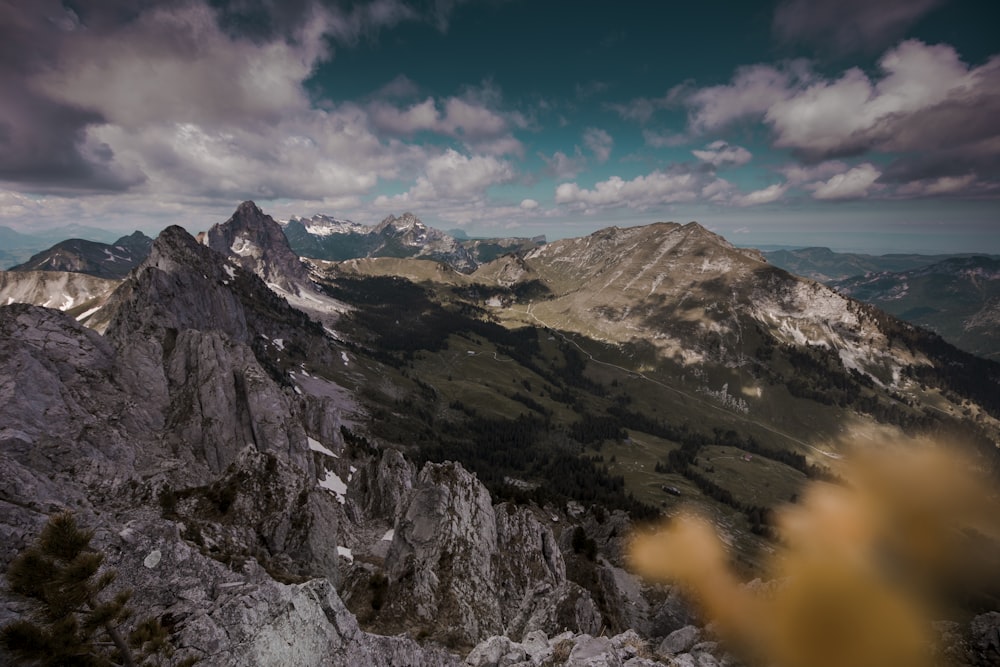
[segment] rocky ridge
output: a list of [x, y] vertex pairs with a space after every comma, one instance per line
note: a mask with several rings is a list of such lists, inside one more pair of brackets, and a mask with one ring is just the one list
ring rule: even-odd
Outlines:
[[122, 237], [113, 243], [109, 244], [81, 239], [72, 239], [60, 242], [48, 249], [33, 255], [28, 261], [11, 268], [10, 271], [54, 271], [82, 273], [105, 279], [118, 279], [123, 278], [144, 259], [149, 252], [153, 240], [141, 232], [137, 231], [130, 235]]

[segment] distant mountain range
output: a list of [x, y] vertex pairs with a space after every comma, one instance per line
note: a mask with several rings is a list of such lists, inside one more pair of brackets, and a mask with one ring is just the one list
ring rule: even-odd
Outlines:
[[545, 243], [545, 237], [485, 239], [458, 238], [446, 232], [427, 226], [410, 212], [397, 217], [389, 216], [377, 225], [370, 226], [322, 215], [315, 215], [309, 218], [294, 216], [282, 226], [291, 247], [299, 256], [332, 261], [377, 257], [430, 259], [444, 263], [459, 271], [467, 273], [505, 253], [528, 250]]
[[49, 248], [30, 257], [27, 262], [11, 267], [10, 271], [62, 271], [82, 273], [103, 278], [123, 278], [144, 260], [149, 253], [153, 240], [141, 232], [137, 231], [131, 235], [122, 237], [110, 244], [76, 238], [62, 241]]
[[[823, 283], [849, 296], [874, 305], [902, 319], [930, 329], [961, 348], [981, 356], [996, 359], [1000, 353], [1000, 306], [998, 302], [997, 257], [962, 254], [924, 255], [903, 253], [880, 255], [835, 252], [825, 247], [781, 248], [759, 253], [771, 265]], [[442, 231], [428, 226], [410, 212], [388, 218], [373, 226], [325, 215], [297, 216], [279, 224], [294, 256], [338, 262], [384, 258], [432, 260], [469, 275], [505, 254], [519, 257], [546, 244], [545, 236], [522, 238], [468, 239], [462, 230]], [[102, 278], [122, 278], [146, 257], [153, 241], [139, 231], [109, 243], [75, 238], [57, 243], [9, 269], [13, 271], [71, 271]], [[43, 240], [59, 233], [85, 233], [93, 237], [106, 237], [110, 232], [73, 225], [32, 236], [0, 226], [0, 258], [22, 255]], [[388, 274], [405, 274], [412, 278], [428, 273], [416, 264], [355, 264], [351, 270]], [[276, 245], [270, 239], [244, 239], [247, 245], [234, 250], [251, 271], [260, 245]], [[235, 239], [214, 238], [208, 243], [220, 252], [237, 243]], [[286, 257], [283, 263], [288, 271], [296, 263]], [[509, 269], [520, 260], [512, 259], [503, 265]]]
[[950, 258], [930, 265], [897, 272], [878, 272], [831, 282], [828, 284], [841, 293], [871, 304], [902, 319], [934, 331], [956, 346], [983, 357], [1000, 360], [1000, 258], [983, 256]]
[[881, 255], [874, 255], [855, 253], [837, 252], [825, 247], [810, 247], [806, 248], [769, 250], [762, 253], [768, 262], [797, 275], [810, 278], [827, 284], [831, 282], [871, 273], [906, 271], [937, 263], [948, 259], [972, 256], [975, 253], [928, 255], [909, 253], [897, 253]]
[[37, 232], [27, 233], [18, 231], [6, 226], [0, 226], [0, 270], [25, 262], [33, 255], [63, 240], [74, 238], [106, 243], [110, 243], [119, 238], [120, 233], [77, 224], [70, 224]]

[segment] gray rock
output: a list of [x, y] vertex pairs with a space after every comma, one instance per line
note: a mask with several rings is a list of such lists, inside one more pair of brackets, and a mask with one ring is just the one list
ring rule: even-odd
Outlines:
[[665, 654], [674, 655], [688, 652], [699, 640], [701, 636], [701, 631], [693, 625], [690, 625], [673, 632], [664, 639], [659, 645], [658, 650], [661, 654]]
[[976, 616], [970, 623], [970, 646], [980, 664], [1000, 664], [1000, 612], [993, 611]]
[[503, 636], [493, 636], [476, 646], [467, 657], [465, 663], [471, 667], [509, 667], [522, 662], [528, 657], [524, 647]]
[[570, 654], [566, 664], [576, 667], [622, 667], [622, 661], [615, 647], [607, 637], [592, 637], [587, 634], [577, 639], [574, 647]]

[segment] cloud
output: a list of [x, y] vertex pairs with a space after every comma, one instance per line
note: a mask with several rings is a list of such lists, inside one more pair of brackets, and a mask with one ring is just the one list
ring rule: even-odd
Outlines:
[[594, 155], [598, 163], [602, 163], [607, 161], [611, 153], [614, 142], [610, 134], [603, 130], [596, 128], [587, 128], [584, 132], [583, 139], [584, 144]]
[[509, 182], [515, 178], [515, 170], [510, 163], [491, 156], [476, 155], [467, 156], [449, 148], [442, 154], [433, 157], [427, 161], [426, 168], [413, 187], [405, 193], [392, 197], [379, 196], [374, 203], [379, 207], [402, 205], [406, 206], [418, 202], [434, 202], [440, 200], [461, 200], [482, 198], [489, 186]]
[[770, 203], [777, 201], [782, 198], [788, 189], [788, 184], [774, 184], [763, 189], [751, 192], [747, 194], [734, 197], [732, 203], [738, 206], [752, 206]]
[[873, 51], [886, 46], [901, 37], [909, 27], [932, 10], [943, 4], [945, 0], [880, 0], [876, 3], [869, 0], [786, 0], [777, 7], [773, 22], [773, 28], [776, 35], [786, 41], [824, 47], [840, 55], [857, 51]]
[[976, 175], [975, 182], [1000, 180], [1000, 127], [995, 120], [1000, 114], [1000, 55], [975, 68], [963, 63], [954, 49], [947, 45], [930, 45], [910, 39], [887, 51], [880, 60], [878, 77], [853, 67], [834, 78], [819, 77], [803, 63], [780, 66], [756, 65], [739, 69], [729, 84], [698, 89], [687, 98], [690, 131], [697, 133], [716, 131], [741, 119], [758, 119], [771, 128], [774, 147], [787, 149], [806, 163], [818, 163], [831, 158], [883, 153], [897, 156], [880, 180], [899, 184], [931, 178]]
[[398, 107], [382, 99], [375, 100], [368, 105], [372, 125], [381, 132], [404, 137], [411, 137], [420, 132], [430, 132], [460, 140], [471, 150], [498, 155], [523, 155], [523, 145], [511, 133], [513, 127], [523, 127], [527, 121], [518, 113], [503, 113], [491, 107], [499, 101], [499, 96], [491, 90], [484, 94], [481, 90], [467, 91], [463, 97], [450, 97], [439, 101], [431, 97], [404, 108]]
[[685, 99], [689, 110], [689, 124], [693, 131], [701, 133], [717, 130], [741, 118], [761, 115], [768, 111], [775, 103], [787, 97], [792, 86], [799, 80], [811, 78], [805, 61], [798, 61], [781, 69], [767, 65], [756, 65], [740, 67], [729, 84], [707, 87], [693, 92]]
[[995, 185], [991, 188], [976, 183], [976, 178], [974, 174], [967, 174], [963, 176], [924, 179], [907, 183], [898, 189], [897, 193], [906, 196], [940, 196], [966, 192], [973, 189], [977, 184], [984, 190], [992, 189], [995, 193], [997, 189]]
[[613, 111], [626, 120], [634, 121], [643, 124], [647, 123], [657, 111], [674, 108], [680, 104], [688, 92], [688, 83], [682, 83], [672, 88], [663, 96], [654, 98], [642, 97], [637, 97], [625, 103], [609, 103], [603, 106], [607, 109]]
[[586, 164], [585, 159], [577, 148], [574, 156], [569, 156], [565, 153], [561, 151], [557, 151], [550, 157], [543, 154], [539, 153], [539, 157], [546, 163], [546, 173], [558, 179], [568, 179], [574, 177], [583, 170]]
[[827, 179], [837, 174], [842, 173], [848, 170], [849, 166], [845, 163], [841, 161], [826, 161], [818, 164], [808, 165], [804, 165], [792, 164], [778, 170], [783, 174], [791, 185], [799, 185], [803, 183]]
[[611, 87], [607, 82], [596, 80], [592, 80], [582, 84], [579, 83], [574, 86], [575, 95], [578, 100], [584, 100], [594, 96], [605, 92]]
[[419, 86], [409, 78], [402, 74], [400, 74], [383, 86], [375, 93], [375, 97], [386, 99], [399, 99], [412, 98], [417, 96], [419, 92]]
[[[0, 79], [5, 95], [0, 98], [0, 179], [39, 192], [143, 192], [148, 195], [241, 197], [290, 196], [356, 196], [369, 191], [378, 180], [414, 170], [414, 164], [426, 156], [422, 148], [380, 137], [366, 111], [351, 104], [315, 106], [304, 83], [337, 47], [370, 37], [403, 21], [426, 20], [431, 14], [418, 12], [397, 0], [383, 0], [337, 5], [309, 0], [286, 3], [245, 0], [211, 6], [200, 0], [165, 1], [145, 6], [119, 0], [74, 5], [78, 14], [53, 0], [0, 5]], [[468, 143], [491, 142], [493, 151], [519, 151], [517, 140], [490, 133], [497, 121], [467, 100], [448, 100], [439, 122]], [[383, 99], [415, 92], [406, 78], [398, 78], [379, 93]], [[439, 3], [430, 13], [444, 17], [450, 9]], [[418, 124], [419, 118], [397, 118], [398, 123]]]
[[680, 146], [690, 142], [690, 137], [684, 133], [658, 132], [646, 129], [644, 129], [642, 134], [645, 144], [653, 148], [663, 148]]
[[866, 196], [882, 173], [870, 163], [864, 163], [845, 172], [834, 175], [827, 181], [808, 186], [813, 192], [813, 197], [817, 199], [854, 199]]
[[520, 204], [520, 208], [526, 210], [532, 210], [538, 208], [539, 204], [536, 200], [530, 198], [522, 200]]
[[586, 210], [623, 206], [636, 209], [644, 209], [658, 205], [681, 202], [692, 202], [699, 199], [704, 188], [714, 182], [716, 178], [691, 170], [678, 169], [670, 172], [656, 171], [627, 181], [616, 175], [595, 184], [592, 189], [581, 188], [577, 183], [562, 183], [555, 189], [555, 203], [569, 205]]
[[745, 148], [739, 146], [729, 145], [726, 141], [718, 140], [708, 145], [705, 149], [692, 151], [692, 154], [699, 159], [712, 165], [717, 168], [724, 166], [739, 166], [748, 163], [752, 158], [752, 154]]

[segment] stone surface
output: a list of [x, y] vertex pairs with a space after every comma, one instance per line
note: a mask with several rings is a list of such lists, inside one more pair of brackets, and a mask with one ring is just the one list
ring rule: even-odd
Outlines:
[[701, 638], [701, 630], [693, 625], [690, 625], [673, 632], [664, 639], [659, 645], [658, 650], [660, 653], [674, 655], [688, 652]]

